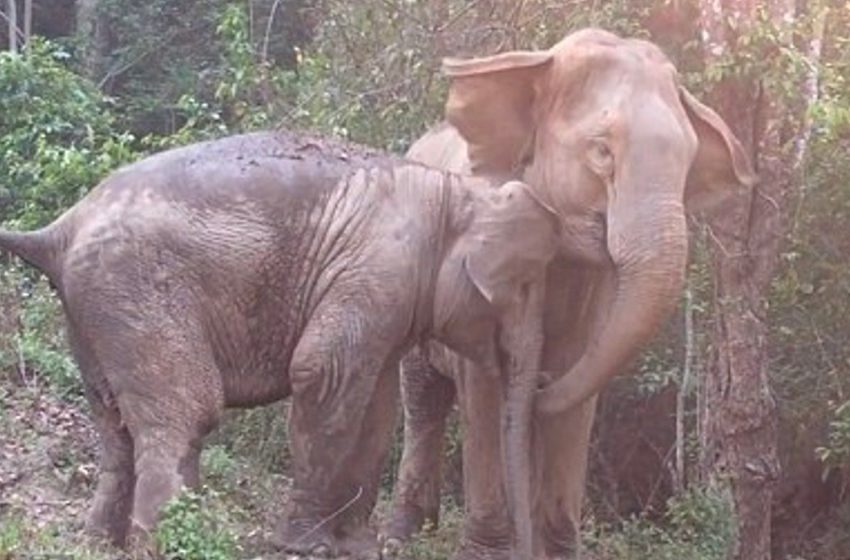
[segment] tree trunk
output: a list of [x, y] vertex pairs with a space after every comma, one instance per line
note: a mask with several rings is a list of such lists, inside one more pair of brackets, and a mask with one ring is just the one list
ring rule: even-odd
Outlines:
[[24, 0], [24, 20], [23, 39], [25, 52], [29, 51], [32, 32], [32, 0]]
[[[741, 560], [768, 560], [771, 553], [771, 510], [774, 487], [780, 472], [777, 450], [777, 414], [769, 378], [767, 311], [768, 288], [778, 262], [780, 249], [787, 228], [790, 203], [800, 190], [798, 158], [787, 147], [805, 150], [803, 115], [807, 104], [781, 98], [761, 76], [726, 78], [709, 92], [708, 100], [721, 114], [753, 157], [761, 181], [753, 191], [737, 198], [710, 220], [714, 286], [714, 323], [712, 335], [713, 352], [701, 390], [701, 473], [707, 481], [729, 484], [738, 520], [738, 543], [733, 556]], [[700, 0], [705, 54], [709, 65], [732, 51], [737, 34], [747, 34], [757, 24], [756, 11], [760, 2], [753, 0]], [[769, 16], [775, 26], [786, 30], [794, 17], [794, 2], [785, 0], [771, 3]]]
[[17, 26], [17, 13], [16, 0], [7, 0], [7, 11], [6, 16], [8, 23], [8, 28], [9, 50], [13, 53], [17, 52], [18, 29]]
[[106, 73], [109, 51], [108, 28], [106, 18], [100, 9], [98, 0], [77, 0], [76, 27], [77, 35], [82, 39], [82, 67], [84, 75], [97, 84]]

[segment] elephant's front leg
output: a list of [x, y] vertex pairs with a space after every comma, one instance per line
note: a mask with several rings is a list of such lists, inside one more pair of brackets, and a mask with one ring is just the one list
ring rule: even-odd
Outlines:
[[[597, 398], [593, 397], [574, 409], [552, 415], [538, 414], [533, 436], [534, 456], [541, 463], [538, 472], [540, 479], [539, 498], [534, 511], [534, 525], [537, 537], [549, 559], [570, 560], [580, 557], [580, 538], [581, 512], [584, 496], [590, 441]], [[603, 320], [616, 286], [615, 277], [609, 269], [593, 269], [569, 268], [564, 262], [550, 268], [546, 289], [547, 295], [543, 365], [545, 370], [558, 374], [567, 370], [582, 354], [596, 322]]]
[[597, 399], [593, 397], [576, 408], [560, 414], [548, 416], [536, 425], [533, 439], [536, 457], [542, 457], [541, 477], [543, 488], [534, 512], [535, 526], [538, 538], [550, 559], [566, 560], [578, 558], [580, 553], [581, 510], [584, 496], [590, 439]]
[[504, 492], [500, 429], [502, 398], [502, 389], [494, 380], [492, 373], [471, 362], [466, 362], [458, 381], [458, 397], [463, 433], [463, 466], [465, 515], [462, 541], [454, 560], [510, 560], [511, 526]]
[[[350, 308], [332, 307], [318, 311], [312, 318], [295, 350], [290, 371], [293, 393], [290, 426], [294, 471], [294, 483], [285, 518], [275, 539], [288, 552], [321, 556], [346, 555], [357, 559], [378, 557], [377, 539], [368, 522], [377, 497], [381, 469], [389, 448], [396, 415], [398, 390], [397, 357], [392, 355], [394, 337], [370, 322], [366, 315]], [[351, 320], [363, 329], [345, 329]]]
[[455, 389], [454, 381], [440, 373], [430, 362], [424, 343], [414, 348], [401, 362], [401, 382], [404, 417], [404, 444], [397, 482], [394, 487], [392, 509], [382, 531], [387, 555], [392, 555], [406, 541], [428, 522], [435, 526], [439, 519], [441, 484], [447, 418], [454, 403]]

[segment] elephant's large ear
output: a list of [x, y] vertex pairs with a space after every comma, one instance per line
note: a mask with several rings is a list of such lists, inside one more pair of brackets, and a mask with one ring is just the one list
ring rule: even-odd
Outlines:
[[553, 214], [538, 201], [528, 186], [518, 181], [512, 181], [491, 192], [491, 200], [478, 211], [470, 238], [466, 240], [464, 264], [469, 278], [483, 296], [492, 304], [498, 307], [510, 302], [516, 296], [521, 285], [533, 279], [544, 271], [547, 264], [553, 257], [557, 248], [557, 222]]
[[538, 81], [554, 59], [549, 51], [515, 51], [488, 57], [467, 60], [447, 59], [443, 61], [443, 71], [451, 80], [446, 108], [446, 118], [460, 133], [468, 144], [468, 155], [472, 172], [478, 174], [505, 175], [514, 171], [528, 154], [534, 137], [533, 106]]
[[698, 100], [684, 88], [680, 88], [680, 98], [698, 137], [698, 150], [688, 175], [685, 193], [685, 205], [690, 212], [709, 208], [719, 203], [729, 195], [743, 188], [753, 187], [757, 180], [750, 159], [740, 142], [718, 114]]

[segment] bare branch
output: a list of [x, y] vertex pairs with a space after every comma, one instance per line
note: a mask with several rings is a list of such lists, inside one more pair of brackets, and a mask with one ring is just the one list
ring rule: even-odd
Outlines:
[[280, 0], [275, 0], [270, 11], [266, 27], [263, 44], [261, 58], [263, 63], [267, 62], [268, 58], [268, 50], [271, 31], [278, 7], [280, 3]]
[[685, 409], [687, 392], [690, 386], [694, 353], [693, 308], [693, 296], [691, 288], [691, 280], [688, 276], [685, 294], [684, 316], [685, 330], [685, 352], [682, 373], [677, 394], [676, 413], [675, 467], [674, 472], [674, 483], [676, 492], [681, 493], [685, 487], [686, 466], [685, 461]]
[[32, 0], [25, 0], [24, 7], [24, 26], [23, 35], [25, 52], [28, 53], [30, 50], [31, 30], [32, 20]]
[[18, 52], [18, 39], [23, 39], [24, 35], [19, 26], [18, 28], [18, 9], [15, 4], [15, 0], [7, 0], [6, 7], [8, 14], [4, 13], [0, 10], [0, 15], [9, 25], [9, 50], [13, 52]]

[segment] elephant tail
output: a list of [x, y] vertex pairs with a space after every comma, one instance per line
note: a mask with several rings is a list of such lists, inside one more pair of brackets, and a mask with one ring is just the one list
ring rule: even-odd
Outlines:
[[0, 254], [9, 253], [18, 257], [46, 274], [51, 281], [56, 285], [61, 267], [61, 256], [64, 251], [55, 227], [49, 226], [42, 229], [30, 232], [16, 232], [0, 230]]

